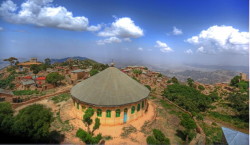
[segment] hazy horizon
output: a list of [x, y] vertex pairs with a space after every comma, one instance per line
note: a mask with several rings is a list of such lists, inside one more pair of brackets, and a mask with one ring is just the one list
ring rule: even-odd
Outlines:
[[163, 66], [183, 67], [187, 64], [210, 65], [237, 66], [249, 66], [248, 58], [249, 54], [248, 1], [244, 0], [240, 1], [236, 0], [220, 1], [215, 0], [205, 1], [200, 1], [196, 0], [188, 1], [179, 0], [175, 1], [119, 1], [111, 0], [106, 2], [93, 0], [89, 1], [76, 0], [72, 2], [65, 0], [25, 0], [21, 1], [13, 0], [2, 0], [0, 8], [0, 58], [7, 58], [11, 56], [22, 58], [36, 57], [41, 58], [60, 58], [78, 56], [90, 58], [102, 62], [107, 63], [113, 60], [124, 63], [136, 63]]

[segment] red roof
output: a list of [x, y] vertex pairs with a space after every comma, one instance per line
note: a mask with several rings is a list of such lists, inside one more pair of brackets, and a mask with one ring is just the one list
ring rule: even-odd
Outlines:
[[47, 78], [45, 77], [40, 77], [36, 78], [36, 80], [45, 80]]
[[26, 79], [32, 79], [32, 77], [30, 76], [26, 76], [22, 78]]

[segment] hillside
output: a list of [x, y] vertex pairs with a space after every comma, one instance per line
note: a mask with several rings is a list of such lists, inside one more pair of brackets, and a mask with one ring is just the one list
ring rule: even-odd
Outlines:
[[238, 72], [223, 70], [219, 70], [208, 72], [210, 71], [204, 71], [192, 70], [188, 70], [176, 72], [169, 70], [168, 71], [160, 72], [169, 77], [173, 77], [174, 76], [178, 78], [178, 79], [182, 81], [186, 81], [188, 79], [186, 78], [191, 78], [196, 81], [201, 83], [208, 84], [212, 84], [224, 82], [228, 82], [232, 79], [231, 78], [239, 74]]

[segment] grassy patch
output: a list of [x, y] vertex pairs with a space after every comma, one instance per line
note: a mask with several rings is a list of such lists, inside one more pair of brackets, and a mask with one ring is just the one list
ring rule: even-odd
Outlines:
[[121, 133], [121, 137], [126, 138], [127, 137], [132, 133], [137, 132], [137, 130], [134, 126], [130, 125], [126, 127], [124, 127], [122, 128], [123, 132]]
[[61, 119], [60, 115], [60, 111], [56, 113], [56, 116], [53, 123], [52, 122], [52, 126], [56, 128], [56, 129], [60, 131], [65, 132], [73, 130], [73, 126], [69, 123], [69, 120], [63, 121]]
[[209, 112], [209, 116], [213, 117], [214, 118], [218, 119], [222, 121], [230, 123], [236, 126], [237, 127], [241, 128], [245, 128], [247, 127], [248, 129], [248, 124], [245, 122], [244, 122], [238, 118], [234, 116], [223, 114], [221, 114], [217, 112]]
[[209, 144], [222, 144], [222, 129], [219, 127], [210, 126], [204, 123], [202, 123], [201, 126], [203, 129], [206, 135], [206, 143]]
[[52, 97], [51, 99], [55, 104], [59, 103], [63, 101], [67, 101], [70, 97], [71, 96], [67, 93], [63, 93], [65, 94], [61, 94], [57, 96]]
[[38, 94], [39, 94], [39, 91], [35, 90], [16, 90], [18, 91], [13, 91], [13, 94], [17, 96], [27, 95]]

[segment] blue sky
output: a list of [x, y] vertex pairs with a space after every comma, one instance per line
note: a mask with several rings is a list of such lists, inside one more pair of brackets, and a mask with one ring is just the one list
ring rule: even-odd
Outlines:
[[21, 57], [58, 58], [73, 56], [85, 56], [103, 62], [111, 61], [113, 59], [119, 61], [131, 61], [155, 64], [183, 64], [187, 63], [229, 65], [248, 65], [249, 45], [248, 0], [208, 0], [204, 1], [198, 0], [160, 0], [138, 0], [134, 1], [110, 0], [38, 0], [5, 0], [1, 1], [0, 14], [0, 58], [5, 58], [11, 56]]

